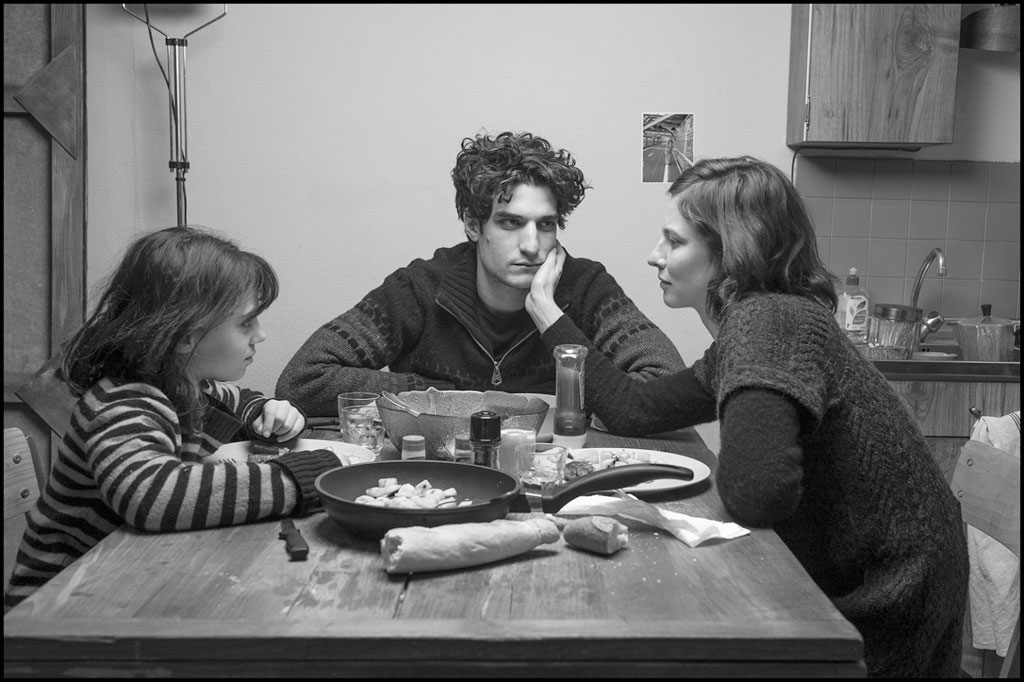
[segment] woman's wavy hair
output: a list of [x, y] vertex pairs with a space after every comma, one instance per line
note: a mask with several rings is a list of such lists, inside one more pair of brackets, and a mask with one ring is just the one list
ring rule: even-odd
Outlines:
[[731, 304], [757, 292], [793, 294], [810, 298], [835, 311], [837, 301], [836, 288], [837, 278], [828, 271], [820, 258], [811, 220], [796, 189], [786, 176], [774, 166], [751, 156], [701, 160], [683, 172], [670, 186], [667, 194], [674, 198], [681, 216], [693, 226], [708, 245], [719, 272], [709, 284], [706, 308], [713, 319], [719, 320]]
[[495, 197], [504, 202], [508, 202], [517, 186], [527, 184], [549, 188], [555, 197], [559, 227], [564, 228], [564, 220], [581, 202], [589, 186], [571, 154], [565, 150], [554, 150], [547, 140], [529, 133], [502, 132], [494, 137], [484, 134], [464, 139], [451, 174], [456, 192], [455, 202], [459, 220], [475, 219], [483, 223], [489, 219]]
[[179, 345], [190, 337], [201, 338], [212, 328], [231, 316], [252, 295], [257, 305], [253, 317], [266, 310], [279, 294], [279, 285], [275, 271], [264, 258], [240, 249], [235, 243], [202, 227], [180, 226], [143, 234], [130, 244], [118, 266], [107, 279], [94, 312], [63, 347], [60, 373], [75, 394], [79, 396], [104, 377], [112, 377], [152, 384], [164, 392], [188, 423], [200, 424], [207, 402], [200, 386], [186, 371], [190, 354], [179, 352]]

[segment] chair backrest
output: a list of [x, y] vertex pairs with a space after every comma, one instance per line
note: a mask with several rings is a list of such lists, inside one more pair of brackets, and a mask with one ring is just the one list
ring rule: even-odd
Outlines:
[[[976, 440], [970, 440], [962, 448], [953, 474], [951, 488], [960, 502], [963, 521], [981, 531], [1009, 549], [1019, 560], [1020, 556], [1020, 458], [1002, 450]], [[1019, 676], [1019, 650], [1020, 620], [1019, 614], [999, 676], [1003, 678]], [[1019, 568], [1014, 580], [1019, 582], [1020, 576]]]
[[4, 428], [4, 559], [3, 567], [5, 584], [10, 575], [21, 538], [27, 524], [25, 515], [40, 496], [40, 487], [33, 461], [33, 453], [26, 435], [19, 428]]
[[70, 423], [71, 415], [77, 400], [66, 383], [55, 374], [60, 362], [60, 353], [53, 356], [25, 383], [14, 390], [15, 394], [34, 412], [42, 418], [58, 438], [62, 438]]
[[1021, 542], [1020, 535], [1020, 459], [1004, 451], [976, 440], [970, 440], [962, 447], [953, 475], [951, 487], [959, 501], [964, 522], [977, 528], [1008, 548], [1019, 558]]

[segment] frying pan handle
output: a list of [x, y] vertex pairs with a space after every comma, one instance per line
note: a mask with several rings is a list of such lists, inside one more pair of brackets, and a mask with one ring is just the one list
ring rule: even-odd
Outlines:
[[542, 498], [542, 508], [545, 513], [555, 513], [572, 500], [582, 495], [625, 487], [653, 480], [669, 478], [689, 481], [694, 479], [694, 472], [688, 468], [665, 464], [635, 464], [627, 466], [613, 467], [591, 473], [575, 480], [556, 491], [545, 491]]

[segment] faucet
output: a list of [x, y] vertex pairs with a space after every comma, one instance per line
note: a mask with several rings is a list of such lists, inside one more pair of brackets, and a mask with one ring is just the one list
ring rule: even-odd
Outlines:
[[923, 320], [920, 326], [919, 331], [918, 343], [922, 342], [932, 333], [938, 331], [945, 323], [945, 318], [937, 311], [933, 310], [928, 313]]
[[932, 262], [937, 259], [938, 263], [936, 275], [942, 277], [946, 277], [946, 270], [944, 254], [942, 248], [933, 248], [926, 256], [919, 269], [912, 292], [912, 298], [910, 306], [913, 308], [917, 308], [919, 294], [923, 281], [925, 275]]

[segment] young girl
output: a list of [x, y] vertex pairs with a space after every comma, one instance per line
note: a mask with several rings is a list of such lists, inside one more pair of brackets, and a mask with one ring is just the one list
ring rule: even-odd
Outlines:
[[[694, 308], [715, 340], [710, 348], [691, 368], [642, 383], [626, 377], [592, 348], [587, 359], [586, 402], [615, 433], [652, 433], [720, 419], [721, 439], [716, 488], [727, 510], [742, 524], [773, 527], [809, 573], [863, 637], [867, 673], [873, 677], [958, 677], [968, 570], [966, 547], [959, 507], [914, 420], [883, 376], [863, 357], [835, 323], [834, 278], [819, 260], [812, 225], [796, 189], [777, 168], [752, 158], [702, 160], [673, 182], [661, 236], [647, 263], [657, 268], [664, 301], [671, 308]], [[590, 344], [559, 309], [552, 298], [564, 257], [554, 249], [533, 280], [526, 306], [549, 348], [562, 343]]]
[[255, 438], [287, 441], [302, 432], [306, 419], [294, 406], [223, 382], [240, 380], [265, 337], [257, 318], [278, 297], [278, 278], [267, 261], [203, 229], [176, 227], [145, 234], [133, 242], [110, 279], [93, 314], [63, 348], [61, 373], [79, 399], [42, 496], [31, 513], [5, 597], [5, 608], [17, 604], [123, 523], [146, 532], [210, 528], [311, 511], [319, 502], [312, 482], [318, 474], [339, 466], [339, 459], [328, 450], [284, 454], [267, 463], [225, 461], [205, 464], [203, 460], [224, 443]]

